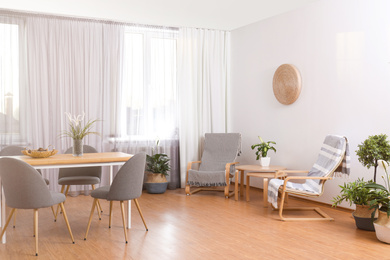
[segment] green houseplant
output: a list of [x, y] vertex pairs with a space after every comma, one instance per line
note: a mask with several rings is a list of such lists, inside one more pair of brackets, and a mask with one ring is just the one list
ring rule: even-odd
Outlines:
[[370, 136], [362, 143], [358, 145], [358, 149], [356, 152], [359, 161], [366, 167], [370, 170], [370, 167], [374, 167], [374, 176], [373, 181], [376, 182], [376, 176], [378, 164], [378, 160], [390, 161], [390, 145], [386, 134], [376, 135]]
[[273, 141], [264, 142], [262, 138], [259, 136], [258, 136], [260, 143], [252, 145], [251, 148], [253, 150], [257, 149], [256, 150], [255, 155], [256, 153], [256, 160], [259, 160], [260, 158], [260, 164], [263, 166], [269, 166], [270, 162], [270, 158], [268, 157], [267, 156], [269, 150], [276, 152], [276, 148], [271, 144], [277, 144]]
[[[154, 149], [152, 149], [152, 155], [146, 155], [146, 166], [147, 180], [145, 183], [146, 190], [150, 193], [165, 193], [168, 183], [166, 176], [168, 176], [168, 172], [170, 169], [169, 158], [166, 154], [158, 153], [154, 154]], [[158, 140], [155, 147], [158, 147], [159, 142]]]
[[371, 207], [374, 211], [371, 216], [374, 217], [374, 213], [378, 210], [378, 219], [374, 223], [375, 230], [377, 238], [381, 241], [386, 243], [390, 243], [390, 177], [387, 170], [389, 166], [388, 162], [383, 161], [379, 161], [379, 166], [384, 168], [385, 176], [382, 177], [384, 181], [385, 185], [378, 184], [376, 183], [372, 183], [365, 185], [365, 187], [371, 189], [371, 199], [370, 203]]
[[355, 203], [356, 209], [352, 214], [355, 220], [357, 228], [365, 230], [374, 231], [373, 219], [371, 217], [372, 213], [374, 210], [370, 208], [369, 204], [372, 196], [370, 188], [366, 187], [366, 185], [375, 183], [371, 180], [365, 182], [363, 178], [361, 180], [360, 178], [353, 182], [345, 183], [342, 185], [338, 185], [341, 189], [340, 194], [332, 200], [334, 207], [338, 206], [341, 202], [346, 201], [351, 205]]

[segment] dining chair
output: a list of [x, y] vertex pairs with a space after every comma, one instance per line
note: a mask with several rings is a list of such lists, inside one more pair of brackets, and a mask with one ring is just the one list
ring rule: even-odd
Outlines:
[[125, 238], [125, 242], [128, 243], [126, 228], [124, 206], [124, 201], [133, 200], [141, 217], [147, 232], [148, 229], [137, 199], [141, 196], [142, 192], [146, 158], [146, 153], [138, 153], [131, 158], [121, 167], [110, 186], [103, 186], [92, 191], [91, 195], [94, 199], [88, 224], [84, 240], [86, 240], [90, 227], [94, 210], [97, 203], [98, 199], [103, 199], [110, 201], [109, 222], [109, 228], [111, 228], [112, 214], [113, 201], [119, 201], [122, 215], [123, 226]]
[[64, 205], [65, 195], [61, 193], [50, 191], [39, 173], [30, 165], [20, 160], [13, 158], [0, 158], [0, 175], [3, 187], [6, 205], [12, 209], [1, 232], [0, 239], [2, 238], [16, 209], [34, 209], [33, 226], [35, 241], [35, 246], [36, 256], [38, 256], [38, 209], [43, 208], [50, 207], [56, 204], [59, 204], [62, 210], [64, 219], [66, 223], [71, 239], [74, 245], [74, 238], [69, 224]]
[[[61, 187], [61, 193], [63, 193], [67, 196], [71, 185], [91, 185], [93, 191], [95, 188], [95, 184], [99, 184], [101, 181], [101, 166], [96, 166], [94, 167], [89, 167], [67, 168], [60, 168], [59, 172], [58, 183]], [[94, 147], [87, 145], [83, 145], [83, 149], [84, 153], [96, 153], [98, 152]], [[101, 219], [100, 212], [103, 212], [98, 200], [98, 211], [99, 219]], [[65, 151], [65, 154], [72, 154], [72, 146]], [[56, 217], [60, 208], [57, 206]]]
[[[20, 152], [26, 148], [19, 146], [7, 146], [0, 151], [0, 156], [21, 156], [22, 154], [22, 152]], [[15, 209], [14, 215], [14, 219], [13, 228], [17, 227], [16, 226], [16, 211]], [[50, 183], [48, 179], [44, 178], [43, 178], [46, 184], [49, 185]], [[56, 222], [56, 215], [52, 206], [51, 208]], [[42, 175], [41, 171], [38, 169], [37, 171]]]
[[[240, 152], [241, 142], [241, 133], [205, 133], [204, 147], [201, 160], [202, 161], [197, 161], [189, 162], [187, 166], [186, 181], [185, 191], [187, 195], [190, 195], [200, 191], [207, 191], [211, 190], [224, 192], [225, 198], [228, 198], [234, 194], [234, 191], [230, 191], [230, 179], [233, 175], [235, 171], [234, 165], [239, 163], [235, 161], [237, 156]], [[199, 170], [193, 169], [192, 170], [193, 164], [199, 164]], [[192, 186], [196, 189], [191, 190]]]

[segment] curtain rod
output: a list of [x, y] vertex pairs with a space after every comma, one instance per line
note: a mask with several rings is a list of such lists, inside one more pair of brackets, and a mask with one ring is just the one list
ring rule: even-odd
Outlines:
[[107, 19], [103, 19], [84, 17], [67, 15], [55, 14], [42, 13], [38, 12], [26, 11], [7, 9], [0, 8], [0, 15], [26, 16], [41, 17], [51, 19], [56, 19], [71, 20], [89, 22], [95, 22], [107, 24], [115, 24], [128, 26], [149, 27], [159, 28], [162, 29], [179, 30], [179, 28], [170, 26], [153, 25], [134, 23], [126, 22], [122, 21], [118, 21]]

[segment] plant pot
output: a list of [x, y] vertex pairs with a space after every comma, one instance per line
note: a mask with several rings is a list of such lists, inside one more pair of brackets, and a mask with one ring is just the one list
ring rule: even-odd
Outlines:
[[161, 183], [145, 183], [145, 187], [148, 193], [153, 194], [161, 194], [165, 192], [167, 188], [168, 184], [168, 182], [162, 183], [164, 182], [159, 182]]
[[382, 241], [382, 242], [390, 244], [390, 218], [388, 217], [386, 212], [380, 211], [379, 210], [378, 218], [374, 223], [375, 230], [376, 234], [378, 240]]
[[168, 182], [165, 175], [158, 173], [145, 172], [147, 173], [147, 180], [144, 184], [146, 189], [148, 193], [155, 194], [160, 194], [165, 192], [167, 188], [168, 184]]
[[261, 157], [260, 160], [260, 165], [264, 167], [268, 167], [270, 164], [270, 159], [272, 158], [268, 157]]
[[72, 150], [73, 156], [78, 157], [83, 156], [83, 140], [81, 139], [73, 139], [73, 146]]
[[354, 217], [357, 228], [364, 230], [371, 231], [375, 231], [373, 221], [377, 219], [377, 218], [371, 219], [371, 215], [374, 210], [375, 209], [369, 209], [370, 206], [366, 205], [356, 205], [356, 211], [352, 213], [353, 217]]

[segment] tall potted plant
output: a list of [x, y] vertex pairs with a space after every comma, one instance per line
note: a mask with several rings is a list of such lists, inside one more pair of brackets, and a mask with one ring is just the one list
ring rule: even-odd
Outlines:
[[[152, 149], [152, 155], [146, 155], [146, 166], [147, 180], [145, 183], [145, 187], [149, 193], [158, 194], [163, 193], [166, 191], [168, 183], [166, 176], [168, 176], [168, 172], [170, 169], [169, 161], [170, 161], [169, 157], [165, 154], [161, 153], [154, 153], [154, 149]], [[155, 147], [158, 147], [159, 142], [158, 140]]]
[[373, 181], [376, 182], [376, 176], [378, 164], [378, 160], [390, 161], [390, 145], [386, 134], [376, 135], [370, 136], [362, 143], [358, 145], [358, 149], [356, 152], [359, 161], [366, 167], [370, 170], [370, 167], [374, 167], [374, 176]]
[[256, 160], [260, 160], [261, 167], [262, 166], [268, 167], [270, 164], [270, 157], [267, 157], [268, 151], [271, 150], [275, 152], [277, 152], [276, 151], [275, 147], [270, 144], [277, 144], [273, 141], [264, 142], [262, 138], [259, 135], [258, 137], [261, 143], [252, 145], [251, 148], [252, 150], [256, 149], [257, 150], [255, 154], [256, 154]]
[[374, 223], [375, 230], [377, 238], [381, 241], [390, 244], [390, 177], [387, 170], [389, 166], [388, 162], [383, 161], [379, 161], [379, 166], [383, 168], [385, 172], [385, 176], [381, 176], [384, 180], [385, 185], [381, 185], [376, 183], [371, 183], [364, 186], [371, 189], [371, 194], [372, 194], [370, 203], [371, 207], [375, 210], [374, 212], [378, 211], [378, 219]]

